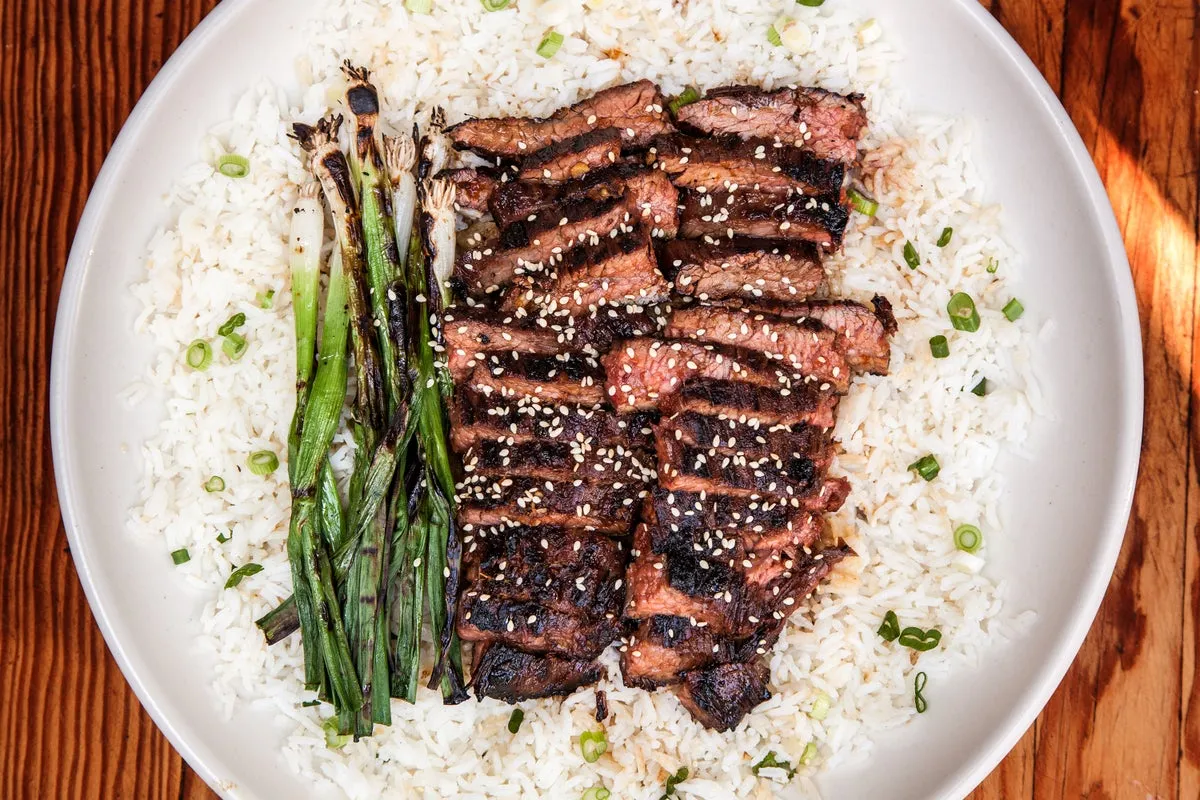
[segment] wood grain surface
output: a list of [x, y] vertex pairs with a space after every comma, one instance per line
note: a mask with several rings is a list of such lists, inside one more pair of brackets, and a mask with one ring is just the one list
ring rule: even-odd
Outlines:
[[[1200, 451], [1200, 354], [1192, 347], [1200, 325], [1198, 183], [1200, 170], [1200, 0], [985, 0], [984, 4], [1010, 30], [1062, 98], [1093, 156], [1122, 226], [1137, 291], [1146, 359], [1146, 420], [1139, 487], [1121, 558], [1096, 623], [1070, 672], [1035, 725], [974, 795], [979, 800], [1055, 800], [1062, 798], [1161, 800], [1200, 798], [1200, 508], [1196, 456]], [[47, 388], [55, 306], [69, 246], [91, 183], [127, 114], [164, 61], [218, 0], [0, 0], [0, 355], [0, 687], [0, 798], [212, 798], [212, 794], [181, 760], [145, 714], [107, 651], [80, 589], [59, 516], [50, 458]]]

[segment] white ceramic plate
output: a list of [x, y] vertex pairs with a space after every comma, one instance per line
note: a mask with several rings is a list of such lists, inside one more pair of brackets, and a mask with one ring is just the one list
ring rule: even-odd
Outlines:
[[[907, 55], [897, 82], [911, 91], [916, 107], [975, 118], [990, 197], [1004, 204], [1010, 237], [1040, 270], [1028, 269], [1019, 293], [1029, 308], [1051, 310], [1058, 333], [1039, 347], [1047, 394], [1060, 416], [1033, 431], [1038, 460], [1008, 464], [1007, 540], [990, 546], [989, 571], [1009, 581], [1014, 604], [1038, 610], [1038, 621], [1027, 639], [996, 651], [989, 663], [939, 682], [929, 713], [881, 739], [871, 762], [822, 777], [826, 798], [961, 798], [988, 774], [1032, 722], [1073, 660], [1102, 598], [1120, 547], [1136, 476], [1142, 418], [1142, 365], [1136, 304], [1123, 246], [1103, 187], [1072, 124], [1040, 75], [1011, 38], [972, 0], [860, 0], [865, 14], [878, 16]], [[172, 57], [135, 109], [102, 169], [79, 227], [63, 287], [54, 344], [51, 397], [54, 459], [65, 524], [81, 581], [109, 646], [143, 704], [174, 745], [205, 780], [226, 798], [300, 798], [312, 793], [282, 763], [271, 712], [247, 707], [225, 722], [206, 690], [212, 669], [193, 647], [201, 599], [184, 588], [159, 548], [136, 545], [124, 531], [142, 473], [138, 445], [159, 421], [142, 407], [133, 412], [117, 399], [119, 391], [144, 374], [151, 354], [149, 343], [131, 332], [137, 306], [126, 287], [138, 280], [145, 244], [166, 213], [161, 199], [172, 181], [195, 159], [201, 133], [229, 115], [236, 95], [261, 76], [289, 86], [292, 60], [300, 48], [297, 22], [321, 0], [225, 0]]]

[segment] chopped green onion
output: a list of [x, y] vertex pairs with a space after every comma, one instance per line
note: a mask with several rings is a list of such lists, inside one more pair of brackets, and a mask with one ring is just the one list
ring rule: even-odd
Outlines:
[[847, 189], [847, 197], [854, 210], [869, 217], [874, 217], [878, 211], [879, 207], [879, 203], [864, 192], [852, 186]]
[[758, 763], [752, 766], [753, 773], [757, 776], [761, 769], [770, 768], [786, 770], [789, 779], [794, 776], [796, 771], [787, 760], [781, 760], [777, 758], [776, 752], [772, 750], [767, 753]]
[[206, 492], [212, 493], [222, 491], [226, 488], [224, 480], [219, 476], [213, 475], [202, 485]]
[[942, 232], [937, 241], [937, 247], [942, 248], [946, 247], [951, 241], [953, 234], [953, 227], [945, 227]]
[[940, 465], [934, 456], [930, 454], [923, 457], [908, 466], [908, 470], [915, 470], [925, 481], [931, 481], [936, 478], [940, 471]]
[[825, 720], [831, 707], [831, 698], [825, 692], [819, 692], [808, 715], [812, 719], [819, 721]]
[[796, 0], [797, 4], [807, 7], [818, 7], [822, 6], [825, 0]]
[[248, 343], [245, 337], [235, 332], [233, 332], [224, 338], [222, 344], [222, 349], [226, 356], [232, 361], [238, 361], [243, 357], [248, 347]]
[[772, 24], [767, 31], [766, 37], [768, 42], [772, 45], [777, 47], [782, 45], [782, 40], [778, 29]]
[[813, 761], [818, 754], [818, 748], [815, 742], [809, 742], [806, 746], [800, 757], [799, 762], [802, 766], [807, 766]]
[[964, 524], [957, 527], [954, 532], [954, 540], [956, 548], [962, 551], [973, 554], [979, 550], [982, 545], [982, 532], [978, 527], [968, 524]]
[[999, 263], [994, 257], [990, 257], [988, 263], [986, 267], [986, 272], [989, 274], [995, 274], [998, 270]]
[[218, 534], [216, 538], [217, 542], [223, 544], [229, 541], [233, 538], [233, 534], [232, 529], [227, 533]]
[[668, 106], [671, 114], [676, 115], [681, 108], [696, 102], [701, 99], [701, 95], [695, 87], [688, 86], [681, 93], [670, 100]]
[[352, 738], [350, 734], [340, 734], [337, 716], [326, 719], [321, 725], [324, 731], [327, 748], [332, 749], [339, 749], [345, 746]]
[[243, 578], [257, 574], [263, 571], [263, 567], [255, 563], [247, 563], [233, 570], [226, 582], [224, 588], [228, 589], [236, 587], [241, 582]]
[[510, 0], [481, 0], [481, 3], [486, 12], [496, 12], [505, 9], [510, 4]]
[[985, 396], [988, 391], [988, 383], [986, 377], [982, 377], [975, 387], [970, 390], [972, 394], [981, 397]]
[[219, 327], [217, 333], [221, 336], [228, 336], [233, 333], [236, 329], [246, 324], [246, 316], [243, 312], [238, 312], [231, 317]]
[[900, 628], [897, 616], [893, 610], [886, 611], [886, 613], [883, 621], [877, 631], [878, 635], [886, 641], [889, 642], [895, 641], [900, 635]]
[[605, 731], [602, 730], [598, 731], [586, 731], [581, 734], [579, 739], [582, 756], [587, 763], [595, 763], [607, 750], [608, 744]]
[[433, 6], [432, 0], [405, 0], [405, 8], [415, 14], [430, 14]]
[[943, 335], [938, 335], [930, 338], [929, 342], [932, 356], [937, 359], [942, 359], [948, 357], [950, 352], [947, 338]]
[[563, 44], [564, 38], [562, 34], [552, 30], [546, 35], [536, 49], [536, 53], [545, 59], [549, 59], [555, 55]]
[[1016, 298], [1012, 298], [1003, 308], [1003, 315], [1011, 322], [1015, 322], [1023, 315], [1024, 311], [1023, 305]]
[[260, 308], [265, 309], [269, 309], [273, 307], [275, 292], [274, 288], [263, 292], [256, 293], [256, 300]]
[[899, 644], [919, 652], [924, 652], [934, 649], [940, 643], [942, 636], [940, 630], [936, 629], [923, 630], [917, 627], [905, 627], [899, 637]]
[[247, 460], [248, 467], [254, 475], [264, 476], [273, 473], [279, 466], [279, 460], [277, 456], [273, 451], [267, 450], [260, 450], [250, 454]]
[[920, 257], [915, 247], [911, 241], [906, 241], [903, 250], [903, 257], [908, 267], [912, 270], [916, 270], [920, 265]]
[[200, 340], [196, 340], [189, 345], [186, 354], [186, 363], [193, 369], [200, 371], [205, 371], [211, 363], [212, 359], [212, 348], [206, 341]]
[[524, 718], [524, 713], [522, 709], [518, 708], [513, 710], [507, 725], [508, 730], [512, 734], [516, 734], [520, 728]]
[[321, 700], [312, 700], [310, 701], [305, 701], [301, 703], [301, 707], [315, 707], [321, 704]]
[[235, 154], [225, 154], [218, 159], [217, 166], [218, 171], [223, 175], [230, 178], [238, 179], [246, 177], [249, 173], [250, 162], [245, 157]]
[[664, 793], [659, 800], [666, 800], [675, 794], [677, 785], [687, 779], [690, 773], [688, 767], [684, 766], [678, 769], [673, 775], [668, 776], [665, 782]]
[[915, 707], [918, 713], [924, 713], [927, 708], [927, 703], [922, 693], [927, 683], [927, 676], [925, 672], [919, 672], [916, 676], [914, 684], [914, 695]]
[[590, 788], [583, 793], [580, 800], [608, 800], [611, 796], [610, 790], [602, 786], [596, 786]]
[[190, 553], [185, 547], [171, 552], [170, 555], [174, 564], [177, 565], [181, 565], [190, 561]]
[[947, 310], [953, 327], [957, 330], [968, 332], [974, 332], [978, 330], [980, 325], [980, 318], [973, 300], [967, 293], [959, 292], [952, 296], [947, 305]]

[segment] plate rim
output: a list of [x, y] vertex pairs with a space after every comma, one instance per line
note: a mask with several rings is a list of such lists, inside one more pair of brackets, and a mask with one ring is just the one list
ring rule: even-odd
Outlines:
[[[1120, 410], [1128, 424], [1118, 443], [1113, 492], [1105, 515], [1104, 538], [1096, 549], [1095, 565], [1076, 596], [1069, 629], [1042, 661], [1036, 684], [969, 763], [946, 777], [946, 797], [965, 797], [1001, 762], [1040, 714], [1076, 658], [1102, 604], [1123, 544], [1137, 484], [1144, 419], [1143, 352], [1136, 295], [1124, 242], [1107, 191], [1078, 130], [1059, 99], [1023, 48], [989, 12], [973, 0], [952, 0], [1005, 54], [1056, 124], [1090, 201], [1090, 210], [1100, 230], [1119, 315], [1119, 334], [1128, 355], [1120, 399]], [[177, 752], [201, 778], [223, 798], [235, 793], [172, 721], [147, 688], [143, 674], [147, 666], [131, 661], [114, 631], [108, 604], [96, 589], [83, 522], [72, 480], [73, 462], [66, 433], [69, 344], [75, 335], [76, 312], [82, 297], [83, 279], [99, 229], [99, 219], [111, 196], [119, 173], [131, 155], [131, 142], [143, 128], [154, 107], [205, 44], [254, 0], [225, 0], [205, 16], [162, 66], [125, 120], [93, 184], [76, 230], [63, 275], [53, 335], [49, 392], [51, 448], [59, 506], [76, 571], [93, 616], [113, 658], [144, 709]]]

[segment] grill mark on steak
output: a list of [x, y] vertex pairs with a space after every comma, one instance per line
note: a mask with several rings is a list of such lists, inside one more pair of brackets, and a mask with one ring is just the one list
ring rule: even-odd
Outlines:
[[581, 135], [550, 144], [524, 159], [517, 176], [518, 180], [549, 181], [561, 182], [581, 177], [591, 171], [615, 163], [621, 154], [622, 135], [615, 127], [589, 131]]
[[726, 664], [687, 673], [685, 682], [675, 690], [683, 706], [703, 725], [719, 732], [726, 732], [736, 727], [753, 708], [770, 699], [771, 694], [767, 687], [769, 675], [768, 668], [759, 662], [745, 664]]
[[658, 426], [660, 433], [690, 446], [712, 448], [721, 453], [753, 458], [769, 456], [775, 458], [806, 456], [820, 467], [827, 467], [833, 456], [832, 440], [826, 429], [804, 424], [792, 427], [784, 426], [752, 426], [733, 419], [702, 415], [691, 411], [685, 411], [678, 414], [664, 417]]
[[585, 659], [571, 659], [553, 655], [538, 655], [527, 653], [502, 645], [491, 645], [474, 659], [473, 684], [476, 695], [479, 699], [490, 697], [512, 704], [531, 699], [568, 696], [579, 688], [597, 682], [603, 674], [602, 668], [594, 661]]
[[566, 309], [574, 314], [586, 309], [592, 313], [606, 305], [644, 305], [664, 302], [670, 298], [670, 286], [658, 268], [648, 229], [640, 226], [634, 230], [602, 238], [597, 247], [575, 247], [556, 257], [551, 264], [536, 274], [517, 278], [501, 305], [502, 310], [514, 311], [518, 308]]
[[655, 138], [651, 143], [646, 162], [666, 172], [677, 186], [693, 189], [723, 189], [732, 191], [738, 187], [785, 192], [791, 191], [819, 195], [838, 195], [842, 190], [846, 169], [844, 164], [835, 160], [821, 158], [810, 152], [773, 139], [749, 139], [744, 141], [736, 137], [702, 138], [673, 136]]
[[849, 212], [834, 194], [814, 196], [760, 191], [748, 188], [740, 188], [735, 191], [702, 192], [689, 189], [680, 191], [680, 214], [679, 235], [685, 238], [709, 237], [713, 239], [741, 237], [769, 238], [809, 241], [827, 248], [840, 248], [849, 218]]
[[736, 380], [690, 380], [683, 385], [679, 391], [663, 400], [659, 405], [660, 410], [667, 415], [688, 411], [734, 419], [748, 424], [770, 426], [807, 424], [823, 428], [834, 427], [839, 395], [814, 383], [802, 383], [790, 389], [786, 395], [775, 389]]
[[598, 445], [621, 444], [627, 448], [648, 448], [653, 444], [650, 414], [618, 415], [609, 410], [592, 406], [547, 403], [528, 398], [512, 399], [462, 388], [457, 391], [450, 404], [451, 442], [456, 451], [461, 452], [484, 440], [498, 440], [512, 444], [536, 441], [589, 441]]
[[820, 517], [810, 512], [767, 499], [755, 500], [723, 494], [713, 495], [667, 490], [657, 486], [651, 493], [646, 512], [648, 540], [652, 552], [665, 554], [694, 552], [696, 543], [711, 535], [740, 540], [744, 551], [766, 550], [772, 553], [781, 551], [796, 552], [813, 546], [824, 532], [824, 523]]
[[575, 479], [649, 482], [655, 478], [655, 460], [650, 450], [629, 450], [619, 443], [611, 446], [593, 444], [586, 441], [534, 441], [517, 444], [498, 441], [482, 441], [465, 453], [462, 460], [464, 473], [471, 476], [482, 475], [494, 477], [519, 476], [542, 478], [558, 481]]
[[576, 659], [594, 659], [622, 634], [622, 625], [616, 615], [593, 620], [581, 614], [551, 610], [534, 603], [508, 600], [471, 589], [464, 593], [460, 602], [457, 629], [461, 639], [471, 642], [493, 642], [533, 653], [553, 653]]
[[604, 402], [605, 373], [600, 363], [590, 357], [564, 353], [552, 356], [533, 355], [522, 357], [509, 352], [505, 358], [495, 354], [488, 357], [487, 362], [476, 366], [467, 380], [467, 385], [476, 391], [495, 392], [503, 398], [533, 397], [545, 402], [584, 405], [598, 405]]
[[735, 309], [705, 306], [692, 306], [673, 310], [663, 333], [665, 337], [740, 347], [759, 352], [784, 363], [790, 369], [829, 385], [840, 394], [848, 390], [851, 376], [844, 354], [838, 349], [836, 334], [814, 319], [789, 320], [765, 314]]
[[490, 199], [499, 184], [500, 179], [496, 169], [485, 167], [467, 167], [444, 170], [435, 177], [449, 180], [456, 186], [455, 203], [460, 209], [483, 213], [488, 211]]
[[722, 300], [741, 297], [785, 303], [801, 300], [819, 291], [825, 283], [825, 272], [819, 260], [817, 248], [810, 242], [708, 237], [708, 241], [701, 239], [676, 239], [663, 243], [660, 249], [660, 269], [672, 280], [678, 293], [704, 300]]
[[680, 682], [686, 672], [714, 664], [746, 662], [753, 659], [774, 645], [781, 627], [778, 623], [763, 626], [749, 637], [741, 638], [714, 636], [709, 628], [694, 626], [688, 618], [659, 615], [640, 621], [622, 651], [620, 664], [625, 684], [648, 690]]
[[474, 528], [504, 525], [582, 527], [620, 535], [627, 534], [633, 521], [637, 503], [648, 491], [640, 483], [630, 482], [567, 480], [557, 482], [527, 477], [466, 479], [458, 494], [461, 527], [468, 532]]
[[731, 86], [708, 91], [705, 98], [679, 109], [677, 119], [681, 127], [715, 135], [735, 134], [744, 138], [774, 138], [809, 150], [821, 158], [835, 159], [849, 165], [858, 159], [857, 143], [867, 123], [862, 96], [857, 94], [845, 96], [814, 88], [788, 88], [770, 91], [748, 86]]
[[489, 157], [522, 158], [548, 145], [599, 129], [614, 128], [619, 130], [623, 146], [627, 148], [644, 147], [654, 136], [672, 132], [674, 128], [665, 109], [666, 102], [657, 86], [646, 79], [604, 90], [569, 107], [560, 109], [548, 118], [500, 118], [468, 120], [447, 129], [455, 148], [468, 149]]

